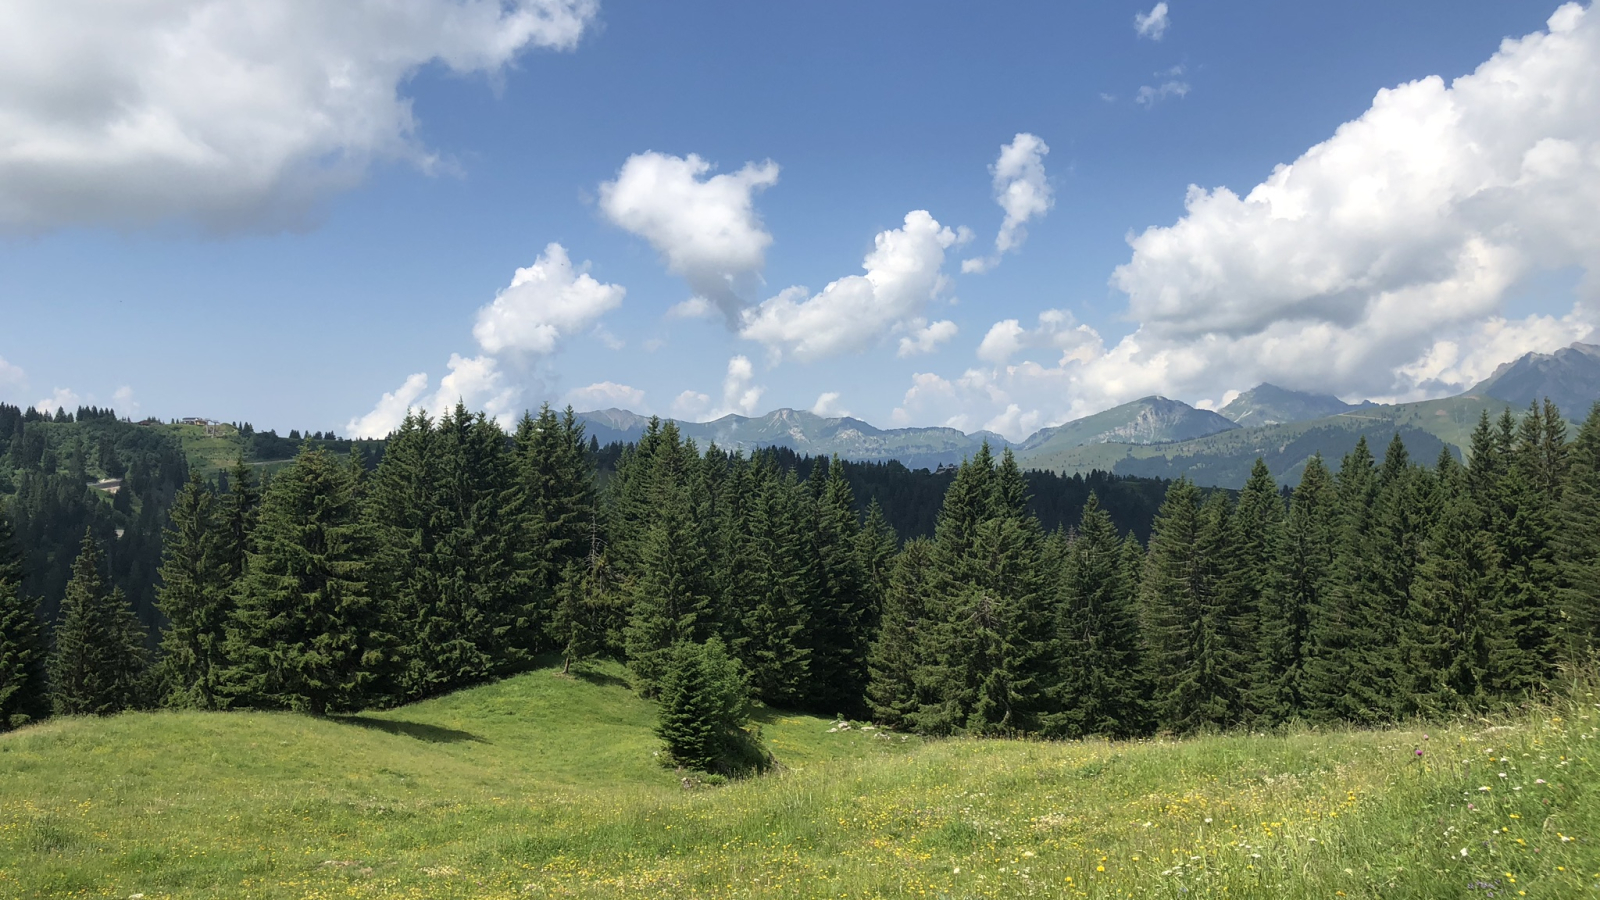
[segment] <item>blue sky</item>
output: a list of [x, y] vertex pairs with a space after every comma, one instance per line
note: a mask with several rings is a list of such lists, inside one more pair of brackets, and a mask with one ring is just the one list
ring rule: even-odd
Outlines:
[[[1090, 3], [659, 4], [618, 0], [370, 0], [330, 12], [311, 0], [262, 0], [249, 16], [216, 1], [190, 0], [91, 17], [58, 0], [20, 0], [0, 13], [0, 145], [0, 400], [97, 403], [156, 417], [202, 415], [272, 427], [381, 433], [410, 403], [434, 407], [455, 395], [502, 415], [548, 400], [696, 417], [796, 406], [888, 424], [990, 427], [1013, 436], [1153, 392], [1212, 406], [1262, 380], [1353, 397], [1411, 399], [1457, 392], [1514, 355], [1589, 337], [1600, 232], [1582, 204], [1600, 194], [1600, 26], [1586, 6], [1506, 2], [1300, 4]], [[1014, 199], [1012, 247], [997, 254], [1004, 188]], [[1281, 184], [1249, 193], [1290, 162]]]

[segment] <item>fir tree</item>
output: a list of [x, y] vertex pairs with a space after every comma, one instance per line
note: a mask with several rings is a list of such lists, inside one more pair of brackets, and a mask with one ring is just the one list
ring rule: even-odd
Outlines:
[[1226, 583], [1221, 586], [1230, 608], [1225, 628], [1231, 665], [1241, 674], [1239, 688], [1246, 696], [1235, 701], [1234, 716], [1245, 717], [1251, 705], [1247, 697], [1256, 692], [1249, 677], [1260, 668], [1259, 652], [1261, 648], [1259, 631], [1264, 600], [1271, 588], [1277, 559], [1276, 542], [1280, 540], [1285, 510], [1277, 486], [1263, 460], [1257, 457], [1249, 478], [1240, 494], [1230, 522], [1231, 567]]
[[1331, 477], [1319, 454], [1308, 461], [1299, 484], [1293, 492], [1287, 516], [1281, 526], [1281, 538], [1274, 547], [1272, 575], [1261, 599], [1258, 644], [1250, 701], [1253, 716], [1266, 723], [1281, 723], [1298, 714], [1305, 704], [1303, 683], [1311, 614], [1326, 602], [1335, 553], [1334, 495]]
[[0, 732], [45, 716], [49, 712], [45, 675], [45, 648], [43, 634], [32, 604], [21, 592], [22, 567], [10, 521], [4, 509], [0, 507]]
[[760, 487], [744, 506], [737, 568], [747, 573], [744, 596], [727, 598], [737, 618], [737, 649], [756, 695], [769, 704], [784, 706], [806, 705], [812, 681], [812, 650], [808, 643], [815, 589], [815, 570], [808, 564], [810, 545], [807, 530], [809, 500], [792, 471], [781, 475], [763, 466], [753, 470]]
[[667, 447], [654, 455], [652, 479], [653, 511], [636, 551], [636, 568], [627, 589], [631, 596], [630, 621], [626, 631], [627, 657], [642, 693], [652, 697], [666, 674], [676, 644], [702, 642], [713, 635], [716, 624], [713, 591], [706, 541], [689, 488], [692, 447], [672, 453]]
[[1309, 611], [1308, 648], [1301, 685], [1307, 716], [1319, 720], [1376, 721], [1384, 716], [1382, 699], [1371, 694], [1374, 679], [1368, 674], [1370, 655], [1386, 638], [1372, 631], [1373, 622], [1367, 604], [1372, 594], [1369, 557], [1374, 502], [1378, 487], [1373, 458], [1363, 437], [1341, 463], [1335, 490], [1334, 561], [1326, 593]]
[[1409, 637], [1406, 661], [1410, 676], [1410, 695], [1413, 708], [1424, 715], [1435, 715], [1484, 705], [1484, 680], [1489, 668], [1491, 622], [1487, 620], [1494, 599], [1499, 567], [1494, 541], [1479, 526], [1484, 516], [1467, 488], [1465, 473], [1446, 449], [1435, 468], [1435, 504], [1439, 512], [1423, 550], [1411, 607], [1404, 626]]
[[862, 711], [867, 671], [866, 659], [870, 636], [868, 632], [873, 615], [866, 576], [861, 567], [856, 547], [860, 528], [853, 496], [837, 458], [829, 468], [815, 506], [817, 524], [813, 534], [816, 559], [815, 603], [811, 611], [807, 639], [810, 652], [811, 691], [808, 700], [813, 708], [834, 713], [857, 713]]
[[1497, 538], [1501, 574], [1494, 603], [1490, 690], [1506, 699], [1518, 699], [1525, 693], [1543, 688], [1556, 669], [1560, 647], [1559, 596], [1554, 509], [1561, 501], [1560, 489], [1566, 449], [1558, 412], [1548, 407], [1556, 422], [1551, 426], [1544, 421], [1544, 411], [1535, 404], [1520, 423], [1505, 466]]
[[923, 698], [919, 696], [918, 677], [927, 664], [925, 653], [931, 625], [926, 601], [933, 581], [934, 551], [928, 539], [915, 539], [908, 542], [892, 564], [881, 615], [881, 625], [869, 652], [869, 681], [867, 696], [874, 720], [890, 728], [910, 727]]
[[228, 493], [222, 497], [218, 524], [223, 531], [222, 562], [229, 586], [235, 587], [243, 572], [246, 559], [252, 547], [251, 541], [261, 497], [261, 493], [253, 472], [240, 455], [228, 474]]
[[222, 699], [222, 681], [227, 668], [225, 649], [227, 627], [233, 612], [228, 554], [230, 533], [219, 528], [214, 496], [196, 472], [176, 498], [165, 540], [157, 605], [169, 622], [161, 637], [162, 664], [169, 686], [167, 705], [205, 709], [218, 709]]
[[721, 641], [715, 637], [703, 644], [683, 643], [673, 647], [663, 676], [660, 712], [656, 733], [665, 741], [671, 759], [682, 767], [704, 771], [734, 771], [742, 767], [746, 755], [742, 746], [749, 740], [742, 729], [748, 721], [748, 707], [743, 679], [736, 661], [728, 655]]
[[307, 446], [264, 492], [252, 550], [241, 585], [227, 650], [233, 663], [230, 689], [244, 705], [287, 708], [322, 715], [334, 710], [357, 708], [374, 696], [387, 669], [389, 649], [384, 618], [370, 591], [373, 542], [361, 516], [353, 473], [326, 450]]
[[525, 415], [516, 432], [516, 478], [527, 499], [522, 524], [522, 566], [527, 570], [527, 599], [521, 611], [518, 630], [523, 650], [536, 649], [527, 639], [528, 630], [548, 616], [543, 607], [547, 605], [569, 564], [582, 564], [589, 558], [596, 533], [595, 472], [585, 448], [584, 428], [569, 405], [559, 418], [546, 403], [536, 418]]
[[48, 670], [54, 712], [59, 715], [107, 715], [137, 707], [147, 662], [144, 644], [146, 634], [118, 589], [107, 589], [102, 572], [104, 560], [92, 531], [87, 531], [63, 600]]
[[1561, 606], [1567, 635], [1569, 657], [1578, 661], [1587, 660], [1600, 646], [1600, 403], [1596, 403], [1581, 427], [1570, 449], [1570, 476], [1555, 515], [1559, 524], [1555, 547], [1562, 585]]
[[1125, 737], [1142, 732], [1146, 722], [1140, 638], [1133, 586], [1129, 583], [1122, 542], [1118, 540], [1109, 515], [1100, 507], [1097, 495], [1091, 492], [1083, 511], [1077, 533], [1066, 547], [1057, 603], [1059, 667], [1063, 677], [1058, 689], [1060, 711], [1050, 718], [1047, 731], [1071, 737], [1090, 735]]

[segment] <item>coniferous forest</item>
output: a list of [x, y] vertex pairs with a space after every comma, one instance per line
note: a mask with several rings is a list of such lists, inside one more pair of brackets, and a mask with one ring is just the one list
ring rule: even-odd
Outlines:
[[[626, 662], [639, 692], [663, 701], [662, 734], [685, 760], [708, 768], [743, 720], [747, 702], [857, 717], [918, 733], [1122, 737], [1307, 721], [1375, 724], [1513, 705], [1547, 688], [1567, 666], [1588, 662], [1600, 635], [1600, 406], [1574, 435], [1550, 403], [1477, 425], [1467, 459], [1412, 460], [1398, 436], [1378, 455], [1363, 442], [1340, 461], [1314, 460], [1292, 491], [1282, 490], [1260, 462], [1242, 492], [1203, 491], [1185, 479], [1166, 485], [1146, 536], [1134, 528], [1141, 486], [1102, 478], [1071, 517], [1047, 529], [1032, 495], [1042, 481], [986, 447], [947, 476], [931, 535], [899, 533], [876, 498], [860, 503], [863, 467], [766, 450], [747, 456], [683, 441], [673, 423], [654, 421], [638, 444], [597, 449], [570, 412], [526, 415], [512, 433], [461, 406], [437, 419], [415, 412], [389, 439], [379, 461], [309, 442], [264, 485], [243, 461], [215, 481], [187, 474], [182, 461], [113, 441], [71, 445], [124, 465], [141, 507], [135, 515], [93, 508], [49, 521], [77, 531], [72, 554], [51, 553], [64, 537], [37, 529], [41, 497], [74, 498], [72, 470], [27, 466], [0, 529], [0, 723], [15, 726], [49, 714], [102, 713], [143, 706], [293, 709], [318, 715], [409, 702], [499, 677], [557, 655], [568, 668], [602, 656]], [[131, 576], [105, 560], [109, 527], [160, 519], [151, 574]], [[158, 618], [140, 617], [127, 588], [147, 584]], [[8, 452], [29, 459], [55, 449], [18, 438]], [[39, 573], [70, 564], [59, 590]], [[1102, 502], [1101, 491], [1121, 499], [1117, 517]]]

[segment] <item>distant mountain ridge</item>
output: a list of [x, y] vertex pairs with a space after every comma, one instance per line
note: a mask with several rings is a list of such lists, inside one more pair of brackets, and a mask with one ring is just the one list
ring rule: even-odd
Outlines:
[[1493, 374], [1470, 390], [1469, 394], [1491, 397], [1522, 407], [1547, 397], [1558, 406], [1569, 420], [1579, 421], [1586, 417], [1591, 407], [1600, 397], [1600, 346], [1576, 342], [1552, 353], [1528, 353], [1497, 368]]
[[[996, 449], [1010, 444], [998, 433], [980, 431], [969, 434], [950, 427], [922, 427], [881, 429], [853, 417], [823, 417], [807, 411], [783, 408], [759, 417], [729, 415], [704, 423], [673, 420], [681, 434], [702, 447], [714, 443], [726, 449], [748, 451], [761, 447], [780, 446], [810, 455], [835, 455], [859, 461], [898, 461], [912, 468], [933, 468], [974, 455], [986, 439]], [[648, 425], [650, 418], [615, 408], [577, 413], [589, 432], [602, 443], [637, 441]]]
[[[826, 418], [803, 410], [780, 409], [759, 417], [730, 415], [705, 423], [676, 422], [681, 432], [702, 446], [709, 444], [745, 451], [777, 445], [810, 455], [836, 455], [858, 461], [896, 460], [912, 468], [934, 468], [972, 456], [986, 439], [993, 448], [1012, 447], [1023, 466], [1069, 474], [1098, 470], [1118, 474], [1169, 477], [1188, 476], [1204, 486], [1241, 487], [1255, 458], [1265, 458], [1280, 483], [1295, 484], [1308, 459], [1319, 452], [1331, 467], [1363, 436], [1379, 456], [1393, 435], [1400, 433], [1413, 460], [1430, 463], [1442, 451], [1461, 457], [1481, 414], [1496, 416], [1509, 407], [1514, 413], [1548, 396], [1571, 422], [1581, 421], [1600, 396], [1600, 345], [1576, 343], [1551, 353], [1529, 353], [1501, 366], [1488, 378], [1460, 396], [1403, 404], [1350, 403], [1333, 396], [1292, 390], [1265, 383], [1243, 392], [1215, 413], [1160, 396], [1147, 397], [1036, 432], [1017, 443], [991, 432], [966, 433], [951, 427], [880, 428], [851, 417]], [[608, 409], [576, 414], [601, 443], [638, 440], [650, 418], [626, 410]]]
[[1276, 425], [1321, 418], [1374, 404], [1369, 401], [1355, 404], [1348, 403], [1335, 396], [1290, 390], [1267, 383], [1262, 383], [1240, 395], [1219, 410], [1220, 414], [1242, 427]]

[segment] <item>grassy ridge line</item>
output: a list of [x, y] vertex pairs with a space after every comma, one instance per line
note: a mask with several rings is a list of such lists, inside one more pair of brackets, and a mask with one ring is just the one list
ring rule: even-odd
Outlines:
[[39, 897], [552, 897], [1338, 897], [1574, 897], [1600, 894], [1600, 775], [1591, 756], [1600, 728], [1592, 694], [1505, 727], [1470, 723], [1435, 731], [1317, 732], [1146, 743], [979, 741], [903, 742], [805, 716], [769, 716], [763, 731], [788, 771], [714, 789], [686, 790], [652, 759], [654, 711], [604, 669], [596, 680], [563, 679], [546, 670], [394, 711], [332, 722], [285, 714], [160, 713], [56, 722], [0, 737], [0, 896]]

